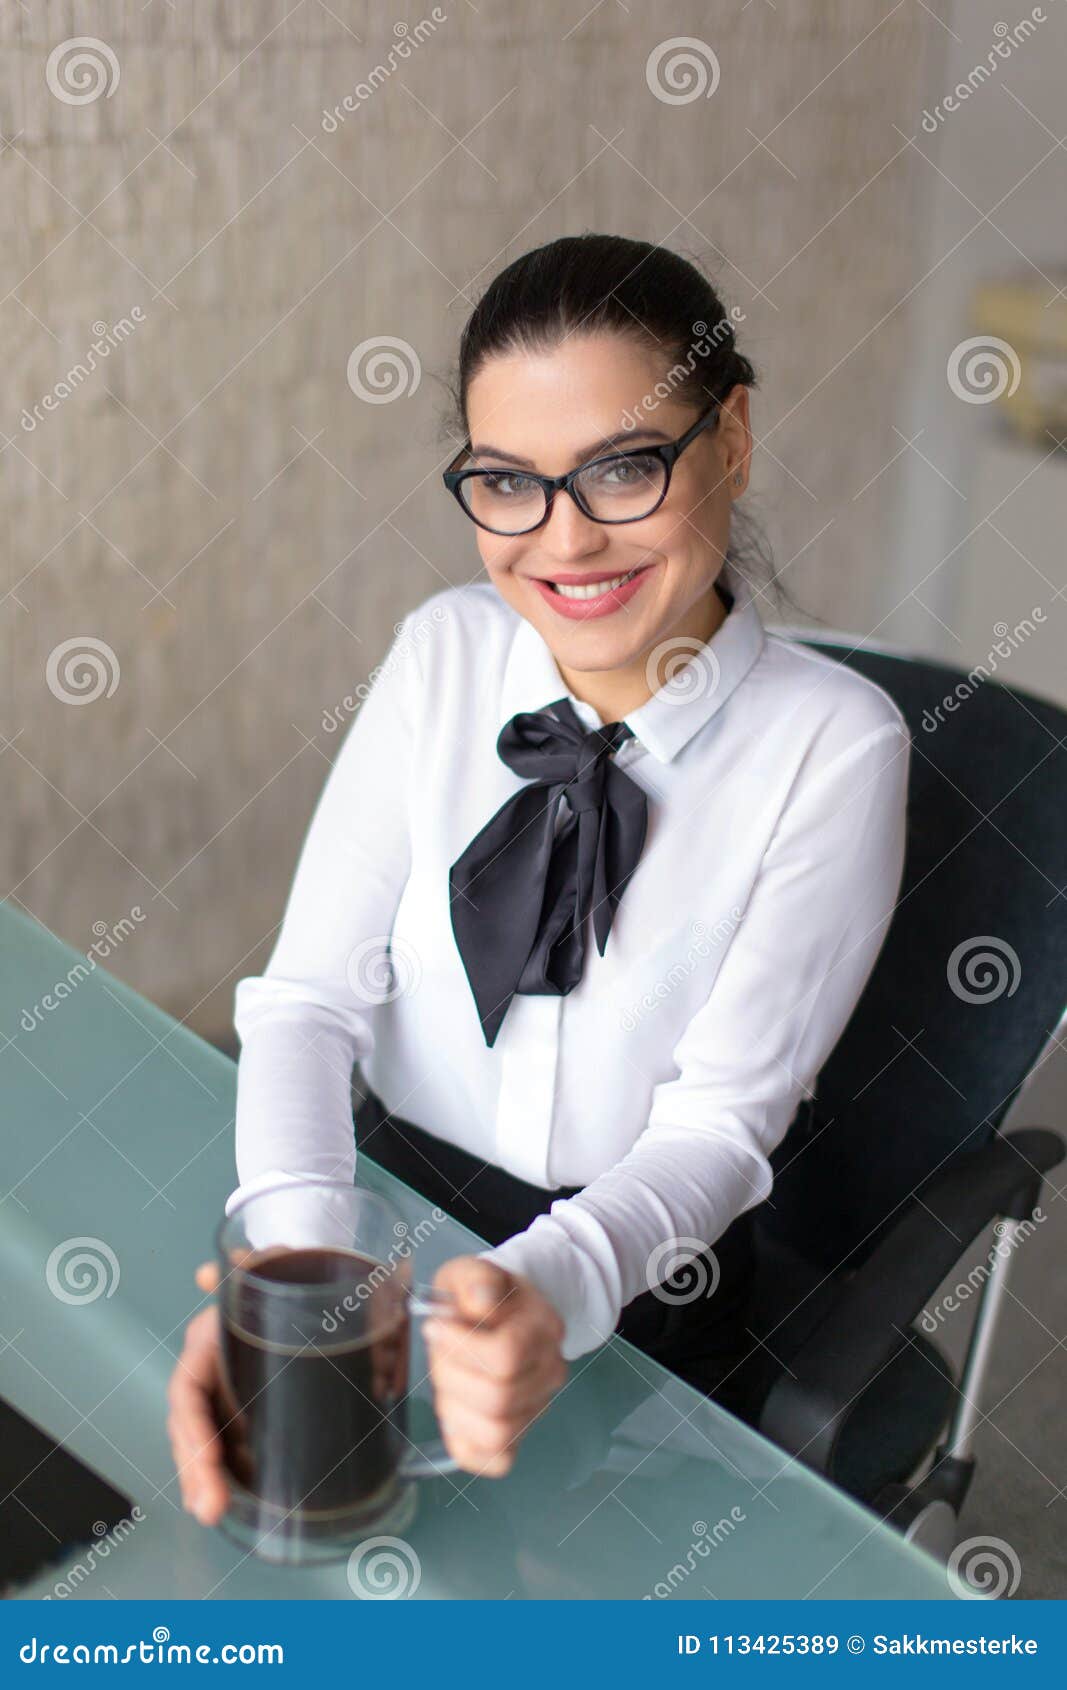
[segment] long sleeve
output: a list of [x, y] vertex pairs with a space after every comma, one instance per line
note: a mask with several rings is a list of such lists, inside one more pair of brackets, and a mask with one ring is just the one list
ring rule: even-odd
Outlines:
[[235, 990], [235, 1027], [240, 1040], [236, 1111], [236, 1159], [240, 1185], [226, 1205], [276, 1179], [301, 1175], [351, 1181], [355, 1167], [351, 1093], [352, 1067], [373, 1049], [375, 1007], [388, 992], [389, 936], [410, 863], [409, 773], [419, 682], [418, 640], [413, 635], [411, 614], [373, 680], [344, 738], [319, 799], [303, 845], [277, 942], [263, 974], [240, 979]]
[[902, 720], [885, 721], [840, 748], [799, 781], [763, 856], [753, 890], [708, 998], [685, 1027], [672, 1053], [676, 1076], [654, 1088], [648, 1123], [624, 1159], [485, 1256], [532, 1280], [560, 1311], [566, 1327], [562, 1354], [571, 1360], [610, 1338], [623, 1307], [661, 1277], [649, 1268], [667, 1240], [713, 1245], [733, 1219], [768, 1196], [772, 1181], [769, 1159], [848, 1022], [879, 953], [899, 892], [904, 853], [910, 739]]

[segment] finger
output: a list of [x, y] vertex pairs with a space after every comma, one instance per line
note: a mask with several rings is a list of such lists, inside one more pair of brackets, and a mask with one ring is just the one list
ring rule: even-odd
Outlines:
[[495, 1264], [475, 1256], [452, 1258], [439, 1269], [434, 1279], [434, 1288], [451, 1296], [454, 1302], [456, 1315], [480, 1326], [492, 1326], [501, 1318], [503, 1311], [517, 1296], [519, 1288], [513, 1276]]
[[189, 1440], [196, 1436], [205, 1447], [220, 1429], [215, 1419], [213, 1387], [206, 1382], [206, 1374], [196, 1372], [193, 1362], [187, 1362], [183, 1353], [169, 1391], [171, 1410], [169, 1422], [176, 1434]]
[[193, 1387], [209, 1390], [213, 1389], [219, 1373], [218, 1310], [214, 1306], [202, 1311], [188, 1323], [178, 1364], [170, 1379], [169, 1392], [172, 1402], [175, 1394], [181, 1396]]
[[541, 1372], [515, 1388], [481, 1375], [473, 1376], [463, 1370], [445, 1366], [432, 1373], [434, 1400], [443, 1404], [446, 1411], [451, 1404], [457, 1403], [488, 1419], [503, 1422], [507, 1420], [525, 1423], [541, 1412], [554, 1393], [552, 1379]]
[[[495, 1342], [496, 1334], [488, 1334], [484, 1338], [445, 1334], [428, 1345], [429, 1373], [435, 1381], [451, 1378], [461, 1381], [465, 1392], [517, 1398], [558, 1390], [568, 1379], [568, 1367], [555, 1347], [533, 1342], [520, 1351]], [[515, 1366], [515, 1355], [521, 1358]]]
[[184, 1423], [170, 1427], [171, 1443], [183, 1506], [204, 1523], [214, 1523], [226, 1510], [229, 1500], [229, 1487], [226, 1470], [221, 1458], [221, 1441], [211, 1419], [192, 1417]]
[[251, 1457], [244, 1440], [243, 1418], [239, 1415], [229, 1417], [221, 1401], [204, 1399], [200, 1407], [191, 1412], [172, 1411], [168, 1427], [183, 1504], [206, 1523], [213, 1523], [229, 1504], [231, 1478], [235, 1472], [247, 1484], [251, 1476]]
[[183, 1385], [175, 1384], [171, 1399], [172, 1405], [168, 1425], [173, 1445], [179, 1446], [184, 1457], [183, 1470], [179, 1478], [189, 1482], [213, 1467], [222, 1468], [224, 1455], [220, 1429], [215, 1418], [212, 1397], [203, 1387], [188, 1382]]
[[480, 1450], [459, 1441], [446, 1439], [446, 1448], [459, 1469], [467, 1472], [476, 1477], [504, 1477], [510, 1470], [514, 1463], [513, 1457], [505, 1453], [494, 1456], [485, 1454]]
[[514, 1454], [509, 1451], [488, 1452], [480, 1447], [467, 1442], [461, 1436], [445, 1434], [445, 1445], [448, 1452], [459, 1468], [477, 1477], [504, 1477], [514, 1465]]
[[371, 1348], [372, 1392], [376, 1400], [380, 1401], [387, 1396], [399, 1397], [404, 1395], [408, 1355], [408, 1335], [399, 1327], [392, 1332], [384, 1334]]
[[468, 1327], [456, 1321], [435, 1319], [423, 1328], [431, 1364], [449, 1362], [471, 1372], [518, 1385], [545, 1367], [548, 1359], [558, 1354], [557, 1348], [545, 1344], [539, 1330], [532, 1321], [512, 1320], [498, 1328], [483, 1329]]
[[452, 1405], [440, 1420], [442, 1435], [449, 1452], [465, 1470], [481, 1475], [501, 1476], [510, 1470], [515, 1460], [524, 1427], [503, 1425], [489, 1421], [458, 1403]]
[[215, 1526], [227, 1511], [230, 1501], [230, 1490], [222, 1469], [212, 1469], [198, 1475], [195, 1488], [187, 1507], [201, 1524], [207, 1526]]
[[[221, 1274], [217, 1262], [209, 1261], [200, 1265], [195, 1272], [196, 1282], [201, 1289], [209, 1293], [218, 1290], [221, 1283]], [[255, 1253], [249, 1246], [233, 1246], [229, 1253], [229, 1272], [233, 1272], [251, 1259]]]
[[213, 1523], [229, 1504], [229, 1486], [227, 1470], [221, 1461], [216, 1460], [204, 1440], [205, 1432], [203, 1427], [194, 1424], [186, 1428], [174, 1427], [169, 1428], [173, 1456], [183, 1505], [205, 1523]]
[[217, 1311], [212, 1309], [189, 1324], [183, 1349], [168, 1388], [171, 1413], [167, 1424], [175, 1457], [183, 1503], [207, 1523], [213, 1523], [226, 1508], [229, 1494], [225, 1476], [224, 1451], [220, 1430], [215, 1417], [213, 1398], [218, 1380]]

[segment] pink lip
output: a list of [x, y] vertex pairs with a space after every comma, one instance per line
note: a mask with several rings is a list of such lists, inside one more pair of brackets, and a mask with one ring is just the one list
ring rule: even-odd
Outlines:
[[[610, 614], [626, 604], [639, 590], [647, 576], [657, 565], [651, 564], [640, 568], [632, 578], [617, 588], [589, 599], [573, 600], [553, 591], [548, 581], [531, 577], [532, 584], [556, 613], [570, 619], [585, 620]], [[564, 574], [556, 578], [565, 585], [595, 584], [598, 580], [611, 580], [614, 574], [590, 573]]]

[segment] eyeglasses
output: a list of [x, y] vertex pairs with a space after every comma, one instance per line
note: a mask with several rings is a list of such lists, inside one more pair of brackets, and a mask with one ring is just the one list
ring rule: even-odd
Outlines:
[[[463, 510], [477, 525], [493, 533], [512, 536], [534, 531], [547, 521], [557, 492], [567, 492], [585, 515], [600, 523], [617, 524], [639, 521], [654, 513], [666, 498], [674, 465], [683, 450], [718, 417], [720, 402], [717, 398], [686, 432], [675, 441], [607, 455], [588, 462], [557, 478], [512, 469], [451, 468], [443, 474], [444, 485], [456, 498]], [[469, 453], [469, 444], [458, 456]]]

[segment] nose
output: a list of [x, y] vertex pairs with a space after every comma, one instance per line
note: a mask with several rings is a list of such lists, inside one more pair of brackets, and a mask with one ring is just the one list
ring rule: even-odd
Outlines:
[[545, 552], [562, 562], [601, 553], [611, 543], [606, 529], [583, 512], [570, 494], [559, 490], [554, 498], [548, 519], [540, 531], [541, 545]]

